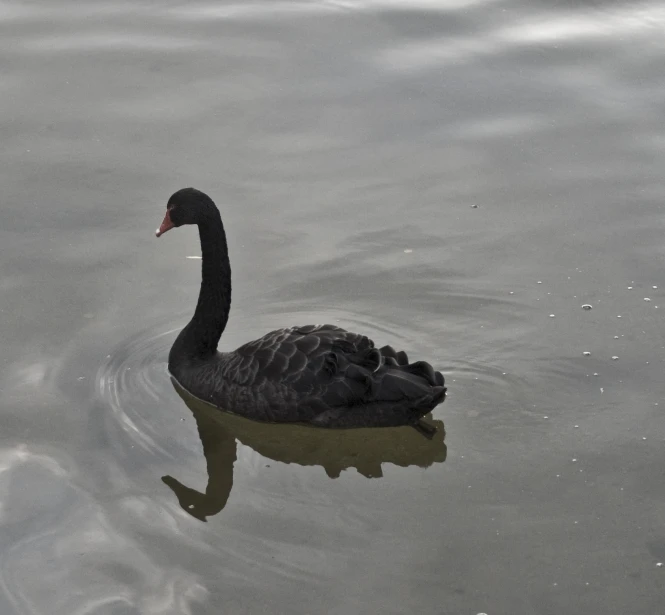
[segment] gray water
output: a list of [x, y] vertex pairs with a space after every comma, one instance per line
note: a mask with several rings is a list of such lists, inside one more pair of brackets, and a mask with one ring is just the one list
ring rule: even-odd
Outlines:
[[[522, 0], [151, 2], [0, 1], [0, 179], [2, 188], [0, 234], [0, 614], [7, 615], [332, 614], [645, 615], [665, 612], [665, 521], [665, 331], [665, 183], [665, 9], [661, 2], [529, 2]], [[259, 425], [181, 399], [166, 374], [167, 349], [193, 310], [201, 277], [197, 233], [189, 226], [154, 240], [170, 193], [189, 184], [206, 191], [218, 202], [228, 231], [235, 300], [222, 348], [229, 349], [281, 326], [327, 322], [366, 333], [444, 371], [450, 395], [432, 417], [446, 426], [431, 443], [409, 428], [339, 432]]]

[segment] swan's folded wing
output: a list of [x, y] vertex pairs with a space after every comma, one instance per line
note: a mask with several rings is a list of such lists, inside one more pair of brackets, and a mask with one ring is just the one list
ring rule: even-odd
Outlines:
[[252, 406], [254, 418], [275, 422], [302, 421], [330, 427], [356, 427], [366, 425], [395, 425], [412, 424], [445, 398], [444, 377], [425, 362], [409, 363], [405, 353], [396, 351], [387, 345], [378, 350], [369, 338], [329, 325], [276, 330], [223, 356], [220, 364], [225, 385], [217, 402], [220, 407], [243, 408]]
[[365, 336], [347, 331], [333, 325], [308, 325], [306, 326], [275, 330], [256, 340], [245, 344], [229, 355], [225, 363], [224, 376], [228, 381], [247, 386], [257, 386], [267, 382], [279, 383], [300, 394], [314, 394], [317, 388], [329, 382], [336, 372], [336, 357], [359, 353], [363, 354], [374, 348], [373, 342]]

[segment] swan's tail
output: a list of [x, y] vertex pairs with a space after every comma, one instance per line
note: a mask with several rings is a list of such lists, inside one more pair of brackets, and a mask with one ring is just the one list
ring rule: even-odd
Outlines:
[[439, 372], [434, 370], [430, 364], [424, 361], [409, 363], [408, 357], [404, 351], [397, 352], [390, 346], [384, 346], [380, 350], [385, 366], [381, 387], [380, 396], [389, 400], [401, 397], [412, 402], [412, 411], [418, 419], [426, 414], [445, 400], [446, 390], [444, 376]]
[[313, 422], [323, 426], [353, 427], [366, 425], [381, 426], [410, 425], [430, 439], [435, 432], [420, 419], [445, 400], [446, 391], [444, 376], [425, 361], [409, 363], [406, 353], [395, 351], [390, 345], [378, 349], [371, 347], [347, 354], [335, 361], [335, 372], [343, 377], [336, 380], [326, 393], [323, 400], [330, 409], [317, 417]]

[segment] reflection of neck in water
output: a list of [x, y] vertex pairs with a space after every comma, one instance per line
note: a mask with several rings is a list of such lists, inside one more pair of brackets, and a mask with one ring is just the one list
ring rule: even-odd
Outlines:
[[206, 522], [206, 517], [216, 515], [225, 507], [233, 485], [233, 466], [236, 460], [236, 453], [237, 447], [235, 437], [219, 423], [215, 419], [212, 409], [198, 409], [190, 405], [195, 418], [206, 461], [208, 477], [208, 483], [204, 494], [183, 485], [176, 479], [170, 476], [162, 476], [162, 481], [175, 493], [181, 507], [191, 515], [200, 520]]
[[287, 464], [292, 463], [304, 466], [321, 466], [330, 478], [338, 478], [344, 469], [354, 468], [361, 474], [369, 478], [382, 477], [382, 463], [390, 463], [403, 467], [414, 466], [425, 467], [445, 461], [447, 450], [444, 442], [445, 432], [442, 421], [427, 419], [439, 429], [429, 441], [409, 426], [398, 427], [344, 429], [323, 429], [295, 424], [273, 424], [257, 422], [222, 411], [191, 396], [173, 381], [174, 387], [194, 415], [207, 464], [208, 484], [204, 494], [183, 485], [170, 475], [161, 478], [175, 494], [182, 508], [191, 515], [203, 521], [221, 511], [227, 503], [233, 485], [233, 466], [236, 460], [236, 439], [267, 458]]

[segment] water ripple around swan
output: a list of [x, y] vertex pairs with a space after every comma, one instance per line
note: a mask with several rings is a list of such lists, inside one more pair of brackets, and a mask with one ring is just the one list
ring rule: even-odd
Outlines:
[[153, 326], [119, 344], [107, 357], [99, 368], [95, 379], [98, 396], [110, 409], [115, 421], [127, 435], [133, 444], [140, 446], [148, 451], [168, 455], [172, 455], [165, 440], [164, 428], [173, 423], [167, 414], [160, 412], [159, 421], [155, 420], [154, 411], [167, 401], [170, 388], [166, 360], [174, 335], [178, 329], [160, 326]]
[[[346, 470], [355, 469], [358, 474], [368, 478], [383, 477], [383, 465], [427, 467], [446, 459], [445, 431], [442, 421], [429, 419], [439, 430], [433, 441], [428, 441], [410, 427], [380, 429], [326, 430], [299, 425], [276, 425], [259, 423], [218, 410], [193, 398], [170, 381], [165, 360], [177, 329], [167, 322], [147, 329], [119, 344], [108, 356], [98, 370], [96, 378], [96, 394], [100, 402], [109, 408], [108, 420], [125, 434], [123, 446], [135, 458], [137, 447], [147, 453], [153, 464], [159, 458], [170, 473], [161, 479], [174, 493], [182, 508], [189, 514], [202, 520], [219, 512], [225, 507], [233, 486], [234, 473], [255, 478], [274, 460], [285, 466], [320, 467], [328, 478], [337, 478]], [[258, 482], [254, 490], [269, 499], [299, 498], [298, 492], [311, 494], [301, 475], [294, 485], [287, 475], [288, 494], [275, 492], [272, 484]], [[201, 473], [192, 468], [200, 463], [202, 446], [208, 477], [204, 491], [185, 486], [184, 481], [200, 483]], [[331, 320], [368, 323], [363, 316], [325, 313], [326, 320]], [[378, 331], [389, 332], [389, 326], [377, 325], [368, 329]], [[266, 318], [272, 325], [277, 315]], [[182, 401], [173, 394], [174, 386]], [[190, 423], [193, 416], [195, 428]]]

